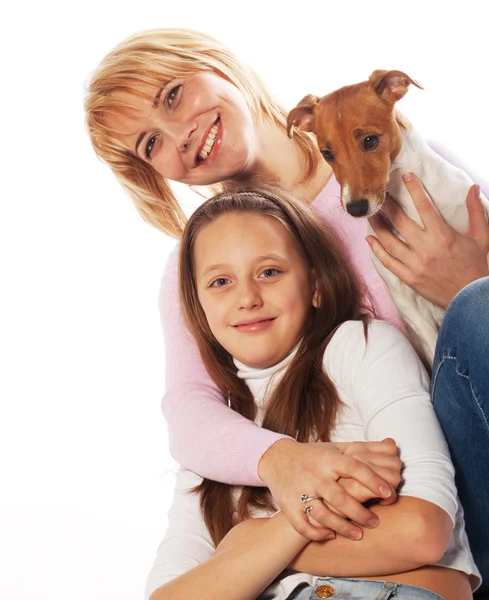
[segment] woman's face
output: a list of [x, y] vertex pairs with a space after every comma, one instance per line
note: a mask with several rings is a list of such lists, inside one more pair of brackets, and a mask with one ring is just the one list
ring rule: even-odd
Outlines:
[[115, 92], [114, 97], [129, 103], [139, 111], [139, 116], [111, 115], [107, 119], [107, 125], [120, 133], [116, 137], [136, 155], [149, 164], [164, 178], [192, 185], [207, 185], [235, 177], [251, 168], [256, 158], [257, 145], [256, 128], [250, 111], [241, 92], [233, 85], [221, 77], [211, 72], [200, 72], [185, 79], [174, 79], [160, 88], [149, 86], [142, 92], [149, 94], [148, 99], [125, 92]]
[[263, 368], [277, 364], [292, 350], [299, 340], [312, 307], [316, 302], [316, 293], [311, 271], [292, 236], [282, 224], [273, 217], [250, 213], [229, 213], [202, 227], [197, 235], [194, 246], [195, 278], [198, 296], [212, 333], [221, 345], [234, 357], [249, 366]]

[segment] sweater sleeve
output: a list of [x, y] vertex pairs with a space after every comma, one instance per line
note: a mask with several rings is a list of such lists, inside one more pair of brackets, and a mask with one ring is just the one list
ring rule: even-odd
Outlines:
[[347, 322], [340, 328], [328, 347], [325, 357], [327, 368], [333, 379], [349, 398], [358, 415], [363, 428], [364, 439], [368, 441], [379, 441], [387, 437], [393, 438], [398, 446], [403, 464], [401, 495], [412, 496], [432, 502], [446, 511], [454, 523], [458, 507], [457, 493], [454, 481], [454, 469], [450, 459], [448, 447], [430, 400], [428, 375], [407, 339], [395, 328], [385, 322], [372, 321], [369, 326], [367, 343], [364, 336], [362, 322]]
[[164, 333], [166, 367], [165, 376], [166, 390], [162, 402], [162, 410], [167, 423], [170, 449], [171, 454], [181, 465], [203, 477], [230, 484], [263, 486], [257, 472], [258, 464], [261, 457], [272, 444], [285, 436], [261, 428], [229, 408], [205, 369], [195, 341], [185, 324], [181, 313], [178, 291], [178, 246], [170, 255], [163, 277], [160, 295], [160, 312]]

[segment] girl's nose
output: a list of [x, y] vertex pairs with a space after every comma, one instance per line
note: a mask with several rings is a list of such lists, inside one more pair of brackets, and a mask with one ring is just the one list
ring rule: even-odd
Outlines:
[[239, 293], [239, 308], [247, 310], [262, 306], [263, 302], [260, 292], [259, 286], [254, 282], [245, 282], [240, 286]]

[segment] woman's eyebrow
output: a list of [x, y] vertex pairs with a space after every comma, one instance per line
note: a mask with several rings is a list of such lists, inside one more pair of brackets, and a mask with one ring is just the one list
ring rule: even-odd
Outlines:
[[161, 97], [162, 92], [164, 88], [165, 87], [161, 87], [157, 92], [154, 98], [152, 105], [153, 108], [157, 108], [158, 105]]
[[146, 132], [142, 132], [138, 137], [136, 142], [135, 149], [135, 153], [138, 154], [138, 148], [142, 140], [146, 134]]

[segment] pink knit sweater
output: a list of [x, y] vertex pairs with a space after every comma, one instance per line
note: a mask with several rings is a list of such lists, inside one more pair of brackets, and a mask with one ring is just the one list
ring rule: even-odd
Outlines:
[[[195, 342], [185, 325], [181, 314], [178, 293], [178, 246], [170, 255], [163, 277], [160, 295], [160, 310], [165, 341], [166, 367], [165, 375], [166, 391], [162, 401], [162, 408], [168, 427], [170, 453], [183, 466], [201, 476], [226, 483], [248, 485], [264, 485], [257, 474], [258, 462], [267, 449], [277, 440], [287, 437], [261, 428], [230, 409], [206, 371]], [[347, 214], [340, 205], [339, 185], [333, 176], [311, 205], [315, 212], [332, 226], [343, 241], [354, 265], [362, 276], [369, 290], [377, 317], [386, 320], [402, 330], [400, 318], [381, 279], [373, 266], [366, 241], [367, 223], [365, 219], [356, 219]], [[453, 163], [469, 171], [444, 149], [432, 144], [433, 148]], [[486, 195], [489, 187], [481, 178], [472, 173], [473, 180], [480, 184]]]

